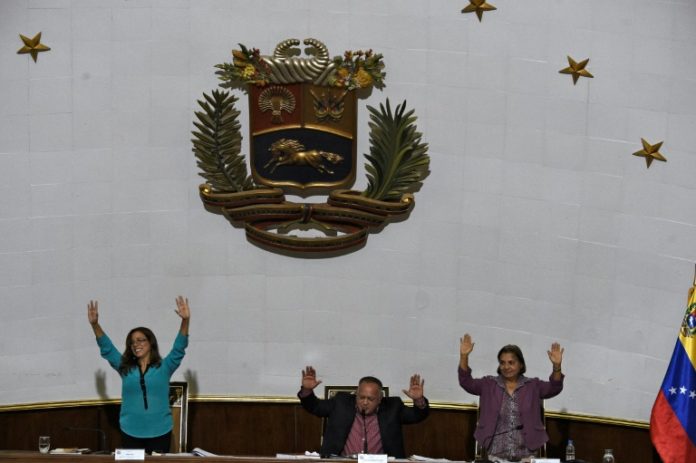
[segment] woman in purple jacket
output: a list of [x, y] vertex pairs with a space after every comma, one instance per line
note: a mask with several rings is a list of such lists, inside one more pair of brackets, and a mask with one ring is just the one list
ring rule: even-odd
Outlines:
[[458, 372], [460, 386], [471, 394], [480, 396], [479, 405], [479, 420], [474, 434], [475, 438], [492, 459], [516, 461], [533, 456], [549, 440], [541, 419], [541, 400], [556, 396], [562, 391], [564, 375], [561, 370], [562, 358], [564, 350], [558, 343], [553, 343], [547, 354], [554, 368], [548, 381], [525, 377], [526, 366], [523, 355], [519, 347], [515, 345], [507, 345], [499, 350], [497, 376], [485, 376], [479, 379], [472, 378], [468, 357], [473, 350], [474, 344], [469, 333], [460, 339], [460, 360]]

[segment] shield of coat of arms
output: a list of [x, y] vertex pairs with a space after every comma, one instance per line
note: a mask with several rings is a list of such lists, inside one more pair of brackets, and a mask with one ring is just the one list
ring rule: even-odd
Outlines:
[[277, 84], [264, 87], [253, 86], [249, 90], [249, 99], [251, 150], [250, 154], [252, 177], [257, 184], [280, 188], [305, 196], [317, 193], [324, 193], [331, 189], [351, 187], [354, 182], [356, 167], [356, 146], [357, 124], [355, 91], [303, 83], [283, 85]]
[[[268, 250], [298, 257], [322, 257], [348, 253], [363, 247], [370, 232], [379, 231], [390, 222], [407, 218], [414, 206], [413, 196], [429, 173], [428, 145], [421, 141], [422, 134], [416, 130], [414, 110], [406, 111], [406, 102], [392, 109], [388, 100], [377, 109], [370, 106], [370, 153], [365, 155], [368, 186], [364, 191], [350, 190], [356, 179], [358, 118], [357, 103], [358, 93], [382, 87], [385, 75], [382, 55], [369, 50], [346, 51], [343, 55], [331, 58], [325, 44], [310, 37], [301, 42], [291, 38], [279, 43], [271, 55], [261, 55], [260, 50], [243, 46], [232, 51], [233, 62], [215, 65], [223, 89], [239, 89], [247, 93], [249, 101], [249, 165], [241, 152], [242, 142], [236, 96], [231, 92], [215, 90], [198, 102], [202, 110], [196, 113], [193, 149], [206, 182], [198, 187], [201, 198], [208, 211], [222, 214], [235, 226], [244, 226], [249, 241]], [[303, 203], [288, 201], [284, 195], [289, 193], [304, 197], [321, 194], [329, 196], [325, 203]]]

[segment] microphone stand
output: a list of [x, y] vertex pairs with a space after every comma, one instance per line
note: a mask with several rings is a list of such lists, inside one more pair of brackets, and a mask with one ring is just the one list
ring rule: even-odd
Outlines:
[[364, 436], [363, 441], [363, 453], [366, 454], [368, 453], [367, 431], [366, 424], [366, 415], [365, 410], [361, 410], [362, 419], [363, 423]]
[[500, 418], [500, 414], [496, 415], [496, 420], [493, 432], [493, 434], [483, 441], [481, 447], [481, 458], [475, 460], [475, 463], [493, 463], [488, 457], [488, 453], [489, 449], [492, 444], [492, 439], [498, 434], [496, 434], [499, 424]]
[[497, 429], [498, 422], [496, 422], [496, 426], [494, 429], [494, 433], [486, 439], [484, 441], [482, 447], [482, 459], [476, 459], [474, 463], [493, 463], [488, 457], [489, 452], [494, 438], [501, 435], [507, 434], [514, 431], [523, 429], [523, 424], [519, 424], [519, 425], [513, 428], [503, 431], [499, 432], [495, 432]]

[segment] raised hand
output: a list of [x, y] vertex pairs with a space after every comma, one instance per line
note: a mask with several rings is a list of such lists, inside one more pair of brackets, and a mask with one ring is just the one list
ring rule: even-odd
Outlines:
[[562, 361], [564, 350], [557, 341], [551, 345], [551, 349], [547, 352], [549, 359], [552, 363], [555, 369], [560, 368]]
[[177, 309], [174, 311], [184, 320], [188, 320], [190, 317], [190, 312], [189, 303], [188, 299], [181, 296], [177, 296], [176, 301]]
[[411, 376], [410, 381], [409, 390], [404, 389], [403, 393], [410, 398], [415, 401], [423, 398], [424, 394], [424, 381], [419, 374], [415, 374]]
[[98, 301], [96, 301], [90, 300], [89, 304], [88, 305], [88, 312], [87, 312], [89, 324], [93, 326], [98, 324]]
[[302, 388], [305, 389], [313, 389], [323, 382], [316, 379], [316, 373], [315, 369], [311, 366], [307, 366], [302, 372]]
[[90, 300], [88, 306], [87, 316], [88, 314], [88, 320], [91, 326], [96, 337], [99, 338], [105, 334], [100, 325], [98, 319], [99, 319], [98, 310], [98, 301], [94, 300]]
[[468, 356], [473, 350], [475, 342], [474, 344], [472, 341], [471, 336], [467, 333], [461, 338], [460, 339], [460, 355], [464, 355]]

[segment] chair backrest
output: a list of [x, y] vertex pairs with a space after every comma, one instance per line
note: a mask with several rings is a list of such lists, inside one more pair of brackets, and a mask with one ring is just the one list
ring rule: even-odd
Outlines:
[[[356, 392], [357, 386], [353, 385], [354, 386], [339, 386], [327, 385], [324, 389], [324, 398], [329, 399], [333, 397], [336, 393], [341, 392], [347, 392], [353, 394]], [[390, 387], [386, 386], [382, 388], [382, 392], [384, 397], [389, 397], [389, 388]]]
[[170, 452], [175, 453], [182, 453], [187, 451], [187, 429], [188, 407], [188, 383], [184, 381], [179, 382], [170, 382], [169, 391], [169, 401], [172, 414], [173, 424]]
[[[474, 440], [474, 451], [475, 459], [479, 460], [480, 459], [487, 458], [487, 455], [484, 455], [485, 449], [479, 443], [477, 440]], [[546, 419], [544, 402], [542, 399], [540, 410], [542, 423], [545, 429], [546, 427]], [[543, 458], [547, 458], [547, 445], [545, 442], [542, 447], [538, 451], [538, 457]], [[477, 407], [476, 412], [476, 426], [478, 426], [479, 417], [481, 408]]]

